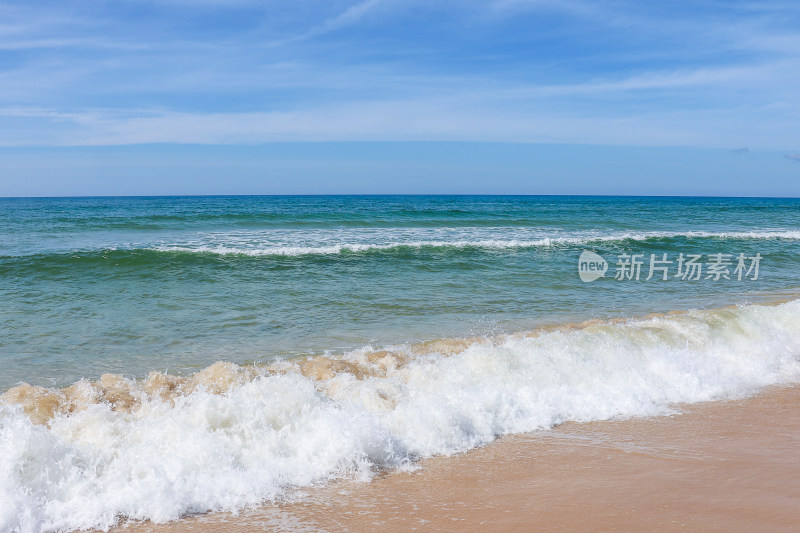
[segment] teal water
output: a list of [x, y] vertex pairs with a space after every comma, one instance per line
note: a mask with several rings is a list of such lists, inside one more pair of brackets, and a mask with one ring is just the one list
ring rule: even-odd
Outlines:
[[[339, 353], [370, 344], [377, 347], [425, 340], [527, 330], [546, 324], [751, 302], [800, 287], [800, 199], [760, 199], [467, 196], [186, 197], [0, 199], [0, 391], [22, 382], [58, 387], [109, 372], [140, 378], [155, 369], [183, 375], [221, 359], [243, 364], [305, 354]], [[684, 280], [674, 277], [645, 281], [650, 253], [676, 260], [679, 254], [727, 254], [761, 255], [758, 279]], [[606, 277], [587, 284], [578, 279], [577, 260], [583, 250], [595, 251], [612, 263]], [[623, 253], [645, 254], [641, 280], [614, 280], [614, 261]]]
[[[546, 430], [558, 424], [675, 413], [682, 404], [741, 398], [769, 386], [800, 382], [800, 200], [778, 199], [444, 196], [219, 197], [0, 199], [0, 531], [48, 532], [108, 528], [127, 519], [161, 522], [215, 510], [235, 510], [300, 496], [294, 491], [345, 477], [366, 480], [376, 473], [413, 466], [420, 458], [460, 453], [507, 434]], [[605, 277], [583, 282], [578, 259], [589, 250], [608, 263]], [[635, 255], [642, 260], [640, 276], [617, 279], [618, 263]], [[676, 265], [682, 254], [704, 268], [698, 279], [682, 279]], [[674, 262], [648, 280], [650, 256]], [[579, 328], [536, 328], [606, 317]], [[715, 276], [711, 268], [718, 253], [727, 261]], [[467, 337], [467, 341], [416, 344], [421, 341]], [[674, 310], [687, 313], [646, 315]]]

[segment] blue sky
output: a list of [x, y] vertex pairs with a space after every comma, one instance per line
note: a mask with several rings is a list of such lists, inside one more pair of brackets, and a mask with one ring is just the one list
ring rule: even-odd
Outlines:
[[359, 1], [144, 0], [0, 2], [0, 195], [333, 192], [451, 192], [596, 193], [600, 183], [611, 193], [800, 195], [800, 2], [510, 0], [464, 1], [369, 0]]

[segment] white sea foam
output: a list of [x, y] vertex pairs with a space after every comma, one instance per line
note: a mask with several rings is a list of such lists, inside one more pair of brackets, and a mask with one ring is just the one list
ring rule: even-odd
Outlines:
[[[450, 248], [454, 249], [475, 248], [490, 250], [503, 250], [563, 246], [575, 246], [624, 241], [645, 241], [664, 238], [683, 238], [692, 239], [707, 238], [748, 240], [769, 239], [800, 240], [800, 231], [707, 232], [703, 231], [677, 232], [620, 232], [604, 234], [593, 232], [569, 236], [557, 235], [529, 238], [530, 233], [516, 229], [506, 229], [491, 232], [482, 227], [477, 232], [450, 231], [449, 238], [431, 239], [414, 239], [412, 234], [401, 235], [407, 238], [386, 242], [370, 242], [367, 235], [353, 235], [361, 242], [336, 242], [351, 235], [324, 235], [315, 243], [294, 244], [290, 241], [271, 243], [266, 235], [262, 241], [256, 235], [245, 239], [240, 235], [229, 235], [215, 234], [192, 242], [160, 244], [151, 247], [156, 251], [175, 252], [206, 253], [222, 255], [276, 256], [333, 255], [349, 252], [392, 250], [404, 248], [418, 249], [427, 248]], [[500, 238], [505, 235], [516, 238]]]
[[[33, 424], [18, 405], [0, 403], [0, 530], [34, 532], [110, 526], [121, 516], [164, 522], [190, 512], [239, 508], [278, 498], [289, 489], [344, 475], [367, 477], [375, 468], [407, 466], [419, 458], [462, 451], [489, 442], [500, 435], [546, 428], [562, 422], [664, 414], [677, 402], [694, 402], [742, 396], [766, 385], [800, 380], [800, 299], [782, 304], [690, 313], [476, 341], [449, 357], [433, 349], [420, 357], [407, 349], [408, 363], [366, 377], [346, 371], [314, 381], [297, 371], [259, 375], [218, 395], [201, 388], [164, 402], [158, 395], [144, 397], [136, 410], [114, 410], [102, 401], [74, 413], [57, 415], [47, 426]], [[368, 347], [340, 356], [344, 364], [365, 364]]]

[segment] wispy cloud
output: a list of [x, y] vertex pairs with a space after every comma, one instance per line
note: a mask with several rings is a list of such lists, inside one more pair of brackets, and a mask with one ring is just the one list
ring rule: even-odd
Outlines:
[[74, 48], [105, 48], [116, 49], [139, 50], [150, 48], [148, 45], [140, 43], [134, 43], [100, 39], [78, 38], [73, 39], [47, 39], [13, 40], [4, 42], [0, 41], [0, 51], [47, 49]]
[[569, 95], [577, 95], [684, 88], [721, 85], [744, 81], [757, 83], [761, 76], [790, 66], [784, 62], [779, 64], [760, 64], [737, 67], [706, 68], [691, 70], [680, 70], [661, 72], [650, 72], [614, 80], [591, 80], [579, 83], [560, 85], [539, 85], [508, 90], [508, 94], [536, 96]]
[[[197, 113], [152, 109], [128, 110], [99, 110], [83, 113], [65, 113], [44, 109], [22, 109], [0, 110], [0, 117], [24, 117], [39, 124], [36, 130], [48, 132], [46, 136], [36, 135], [34, 144], [67, 145], [108, 145], [154, 143], [229, 144], [251, 144], [288, 141], [469, 141], [610, 144], [637, 146], [708, 146], [721, 148], [753, 141], [758, 148], [770, 148], [786, 135], [786, 130], [771, 131], [773, 126], [751, 125], [735, 113], [716, 111], [681, 113], [654, 112], [624, 116], [610, 116], [567, 113], [544, 105], [536, 109], [524, 111], [475, 106], [474, 101], [443, 97], [428, 99], [338, 103], [297, 110], [262, 112]], [[30, 144], [32, 140], [0, 131], [0, 145]]]
[[55, 2], [40, 7], [17, 1], [0, 6], [0, 144], [116, 144], [152, 142], [251, 143], [286, 140], [466, 140], [603, 143], [766, 148], [787, 151], [800, 132], [800, 12], [776, 1], [760, 7], [743, 3], [668, 4], [571, 0], [511, 0], [428, 3], [417, 0], [313, 0], [302, 5], [238, 1], [150, 0], [148, 10], [131, 15], [131, 4], [111, 3], [101, 14], [77, 11]]
[[800, 163], [800, 153], [788, 153], [784, 156], [788, 159], [796, 163]]
[[356, 22], [368, 13], [372, 9], [379, 4], [383, 0], [366, 0], [350, 7], [340, 14], [322, 23], [317, 31], [319, 33], [337, 30]]
[[356, 23], [384, 0], [364, 0], [349, 7], [337, 15], [326, 20], [307, 31], [281, 40], [276, 41], [270, 44], [274, 46], [294, 43], [320, 36], [327, 33], [339, 30]]
[[489, 9], [496, 14], [502, 14], [509, 15], [526, 11], [532, 12], [551, 11], [560, 12], [585, 17], [596, 16], [599, 12], [600, 8], [590, 3], [577, 0], [495, 0], [489, 4]]

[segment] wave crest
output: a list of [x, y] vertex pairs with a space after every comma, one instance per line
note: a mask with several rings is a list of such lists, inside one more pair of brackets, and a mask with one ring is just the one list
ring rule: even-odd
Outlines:
[[239, 508], [282, 497], [291, 488], [347, 475], [367, 478], [377, 469], [405, 467], [422, 457], [460, 452], [488, 442], [500, 435], [548, 428], [563, 422], [665, 414], [676, 404], [742, 396], [770, 384], [795, 381], [800, 377], [800, 299], [772, 306], [759, 305], [610, 322], [592, 322], [570, 327], [489, 338], [457, 339], [377, 350], [368, 347], [348, 353], [248, 367], [221, 362], [188, 377], [155, 373], [139, 381], [108, 374], [95, 382], [82, 381], [62, 390], [20, 386], [5, 393], [0, 407], [0, 530], [44, 531], [111, 526], [120, 516], [164, 522], [190, 512]]
[[706, 238], [752, 240], [769, 239], [800, 240], [800, 231], [707, 232], [628, 232], [609, 235], [593, 235], [570, 237], [545, 237], [538, 239], [465, 239], [443, 240], [415, 240], [386, 243], [344, 243], [314, 246], [271, 245], [259, 246], [234, 246], [223, 244], [210, 244], [191, 246], [177, 244], [156, 246], [150, 249], [163, 252], [178, 252], [223, 255], [263, 256], [284, 256], [289, 257], [311, 255], [337, 255], [345, 253], [356, 253], [390, 251], [406, 249], [463, 249], [506, 250], [547, 247], [588, 245], [605, 243], [633, 241], [644, 242], [653, 240], [681, 238], [694, 239]]

